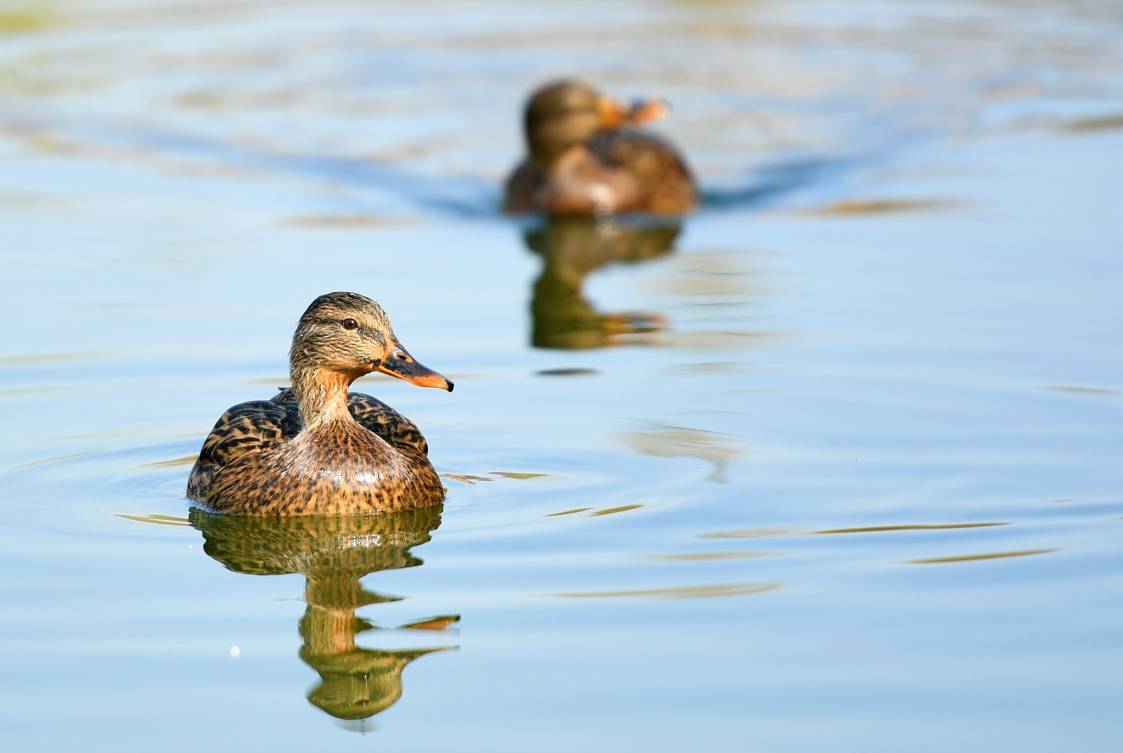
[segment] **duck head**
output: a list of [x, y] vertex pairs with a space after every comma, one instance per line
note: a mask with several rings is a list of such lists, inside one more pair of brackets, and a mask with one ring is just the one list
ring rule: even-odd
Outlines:
[[321, 382], [334, 377], [349, 384], [360, 376], [376, 371], [425, 387], [434, 387], [452, 391], [454, 384], [440, 374], [417, 362], [402, 345], [393, 331], [389, 318], [377, 302], [360, 294], [348, 292], [336, 292], [323, 295], [315, 299], [301, 317], [294, 335], [290, 356], [293, 384], [296, 389], [311, 378]]
[[660, 100], [650, 100], [627, 103], [608, 97], [583, 81], [568, 79], [549, 83], [536, 90], [527, 103], [524, 116], [525, 135], [531, 159], [547, 170], [571, 149], [583, 145], [600, 130], [610, 130], [629, 125], [637, 125], [663, 117], [667, 111], [666, 103]]

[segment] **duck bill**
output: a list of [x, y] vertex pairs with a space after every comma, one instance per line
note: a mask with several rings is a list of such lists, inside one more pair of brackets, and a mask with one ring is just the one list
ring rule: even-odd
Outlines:
[[377, 367], [377, 371], [422, 387], [430, 387], [453, 391], [454, 383], [439, 373], [432, 370], [408, 356], [408, 353], [402, 352], [407, 358], [393, 357]]
[[651, 100], [638, 100], [632, 103], [629, 110], [627, 123], [634, 125], [638, 125], [664, 118], [670, 110], [669, 104], [664, 99], [653, 99]]
[[612, 130], [628, 125], [636, 126], [663, 118], [669, 110], [668, 104], [662, 99], [640, 100], [629, 103], [607, 97], [601, 97], [599, 104], [600, 124], [603, 129]]

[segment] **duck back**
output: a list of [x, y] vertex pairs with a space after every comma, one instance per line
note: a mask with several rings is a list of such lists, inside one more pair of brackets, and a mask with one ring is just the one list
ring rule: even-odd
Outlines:
[[504, 210], [511, 213], [545, 212], [551, 214], [597, 214], [598, 198], [614, 212], [637, 212], [661, 215], [680, 215], [695, 208], [698, 201], [698, 191], [692, 174], [675, 148], [663, 139], [653, 134], [634, 129], [600, 130], [585, 145], [588, 157], [571, 170], [551, 172], [527, 158], [512, 173], [506, 184]]

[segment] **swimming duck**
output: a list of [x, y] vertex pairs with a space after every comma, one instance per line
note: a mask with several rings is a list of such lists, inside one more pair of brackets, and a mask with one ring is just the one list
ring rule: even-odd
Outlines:
[[692, 174], [673, 146], [655, 135], [632, 128], [665, 115], [666, 104], [655, 99], [630, 105], [607, 97], [588, 84], [577, 80], [563, 80], [544, 85], [532, 95], [525, 109], [525, 134], [529, 154], [507, 179], [504, 210], [511, 213], [543, 212], [553, 215], [600, 215], [630, 212], [670, 215], [682, 214], [694, 208], [699, 198]]
[[370, 395], [348, 392], [352, 381], [374, 370], [422, 386], [453, 390], [453, 382], [415, 361], [395, 336], [388, 317], [378, 303], [357, 293], [334, 292], [316, 298], [300, 318], [290, 350], [291, 386], [270, 399], [237, 404], [223, 414], [205, 441], [188, 481], [187, 496], [214, 510], [238, 514], [283, 515], [396, 511], [438, 504], [444, 498], [444, 489], [428, 457], [427, 442], [413, 423]]

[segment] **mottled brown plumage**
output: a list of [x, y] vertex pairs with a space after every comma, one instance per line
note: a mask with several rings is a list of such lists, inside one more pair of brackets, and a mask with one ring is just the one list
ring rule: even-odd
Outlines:
[[358, 377], [376, 370], [420, 385], [452, 389], [452, 383], [413, 360], [395, 336], [387, 316], [376, 302], [355, 293], [332, 293], [317, 298], [300, 318], [290, 354], [291, 386], [269, 400], [243, 403], [226, 410], [206, 439], [188, 482], [187, 496], [215, 510], [239, 514], [268, 515], [328, 514], [395, 511], [438, 504], [444, 497], [444, 489], [427, 456], [427, 445], [416, 425], [370, 395], [348, 393], [349, 385]]
[[527, 104], [524, 125], [529, 154], [506, 181], [504, 210], [513, 213], [541, 212], [553, 215], [598, 215], [632, 212], [678, 216], [696, 207], [699, 195], [691, 172], [673, 146], [657, 136], [631, 127], [662, 116], [666, 107], [658, 100], [629, 106], [606, 97], [583, 81], [564, 80], [549, 84], [536, 91]]

